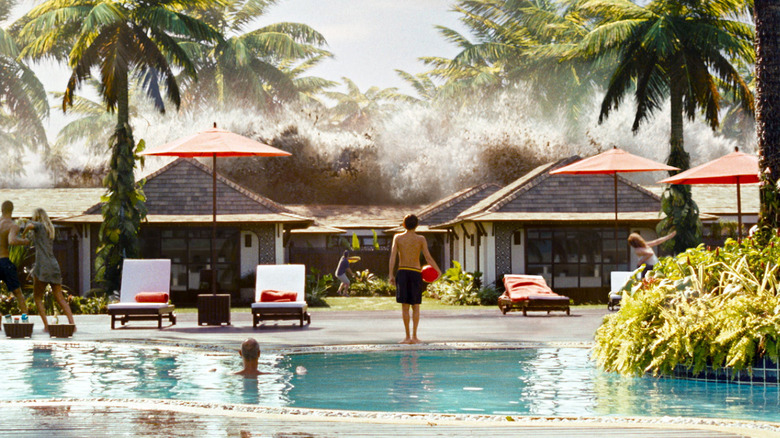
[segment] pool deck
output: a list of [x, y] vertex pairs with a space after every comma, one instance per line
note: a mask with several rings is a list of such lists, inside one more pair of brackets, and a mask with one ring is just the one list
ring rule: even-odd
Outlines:
[[[544, 437], [601, 435], [611, 437], [759, 437], [780, 436], [780, 426], [746, 421], [681, 419], [551, 418], [520, 418], [513, 421], [463, 416], [366, 416], [308, 410], [268, 410], [170, 402], [136, 404], [129, 401], [94, 400], [89, 402], [45, 401], [0, 404], [0, 436], [39, 436], [45, 430], [48, 436], [181, 436], [305, 436], [310, 437], [353, 436], [519, 436]], [[404, 337], [400, 311], [337, 312], [316, 310], [312, 312], [312, 324], [302, 328], [291, 322], [272, 323], [253, 329], [249, 312], [233, 312], [231, 326], [198, 326], [196, 313], [179, 313], [177, 325], [157, 330], [156, 322], [136, 321], [115, 330], [110, 330], [110, 317], [106, 315], [76, 315], [77, 332], [72, 339], [51, 340], [42, 330], [40, 318], [32, 317], [35, 324], [32, 342], [116, 342], [204, 348], [225, 351], [235, 350], [245, 338], [254, 337], [265, 351], [290, 351], [312, 347], [328, 349], [355, 348], [400, 348], [397, 343]], [[608, 310], [593, 308], [574, 308], [571, 317], [559, 312], [502, 315], [497, 308], [458, 308], [426, 311], [423, 306], [419, 336], [426, 344], [402, 348], [439, 348], [493, 346], [542, 345], [591, 346], [594, 334]], [[118, 424], [113, 418], [132, 418], [131, 424]], [[4, 337], [2, 342], [17, 342]]]

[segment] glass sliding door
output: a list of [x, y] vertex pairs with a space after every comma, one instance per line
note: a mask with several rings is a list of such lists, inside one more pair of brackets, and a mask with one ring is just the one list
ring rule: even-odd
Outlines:
[[526, 263], [526, 273], [536, 275], [542, 275], [550, 286], [555, 289], [576, 288], [590, 288], [609, 287], [610, 272], [616, 270], [628, 270], [630, 253], [627, 242], [628, 230], [605, 227], [573, 227], [569, 228], [527, 228]]

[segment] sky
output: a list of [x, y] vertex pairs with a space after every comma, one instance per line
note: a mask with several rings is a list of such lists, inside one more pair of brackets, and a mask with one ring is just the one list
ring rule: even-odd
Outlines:
[[420, 73], [428, 69], [418, 58], [425, 56], [438, 56], [451, 57], [457, 54], [457, 48], [445, 41], [434, 27], [438, 24], [464, 32], [464, 27], [459, 23], [457, 14], [451, 11], [452, 2], [448, 0], [284, 0], [269, 10], [259, 23], [263, 25], [285, 21], [292, 21], [306, 24], [323, 34], [334, 57], [311, 70], [311, 74], [339, 82], [342, 77], [348, 77], [363, 91], [375, 85], [381, 88], [396, 87], [410, 94], [411, 89], [394, 71], [400, 69], [412, 74]]
[[434, 27], [440, 25], [464, 32], [465, 27], [458, 21], [458, 14], [451, 11], [453, 2], [445, 0], [283, 0], [268, 11], [259, 24], [263, 25], [286, 21], [290, 21], [307, 24], [325, 36], [329, 50], [335, 55], [335, 59], [328, 60], [311, 70], [311, 74], [338, 81], [345, 76], [355, 82], [362, 91], [372, 86], [386, 87], [399, 87], [406, 91], [411, 91], [394, 71], [399, 69], [415, 75], [428, 69], [418, 58], [425, 56], [453, 57], [459, 50], [445, 40]]

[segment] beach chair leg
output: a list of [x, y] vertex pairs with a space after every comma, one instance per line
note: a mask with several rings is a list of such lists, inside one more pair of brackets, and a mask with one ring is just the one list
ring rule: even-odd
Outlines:
[[111, 329], [114, 330], [115, 328], [116, 315], [112, 314], [111, 317]]
[[161, 329], [162, 327], [162, 314], [158, 314], [158, 329]]

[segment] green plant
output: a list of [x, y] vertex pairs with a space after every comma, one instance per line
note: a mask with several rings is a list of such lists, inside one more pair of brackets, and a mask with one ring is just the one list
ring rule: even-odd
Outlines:
[[777, 361], [780, 330], [780, 265], [780, 239], [775, 233], [765, 245], [750, 238], [737, 242], [728, 238], [723, 248], [708, 250], [701, 245], [676, 256], [661, 259], [650, 277], [630, 287], [630, 293], [623, 296], [620, 311], [606, 317], [601, 327], [597, 330], [594, 357], [603, 369], [631, 375], [650, 373], [658, 375], [669, 374], [677, 367], [685, 367], [698, 374], [708, 366], [750, 371], [754, 358], [762, 355]]
[[306, 295], [306, 300], [309, 306], [316, 307], [327, 307], [327, 303], [325, 300], [329, 290], [333, 285], [333, 275], [331, 274], [320, 275], [319, 269], [311, 268], [311, 273], [306, 276], [306, 287], [305, 291]]
[[378, 296], [395, 296], [395, 287], [389, 283], [386, 279], [379, 278], [368, 270], [365, 270], [356, 272], [349, 289], [349, 296], [361, 296], [365, 297]]
[[480, 305], [498, 305], [498, 297], [503, 293], [494, 286], [489, 285], [479, 289], [477, 293], [477, 297]]
[[460, 263], [453, 260], [453, 266], [443, 273], [440, 279], [428, 285], [425, 293], [427, 297], [438, 299], [447, 304], [460, 305], [474, 305], [479, 304], [478, 290], [475, 286], [475, 278], [474, 274], [463, 271]]

